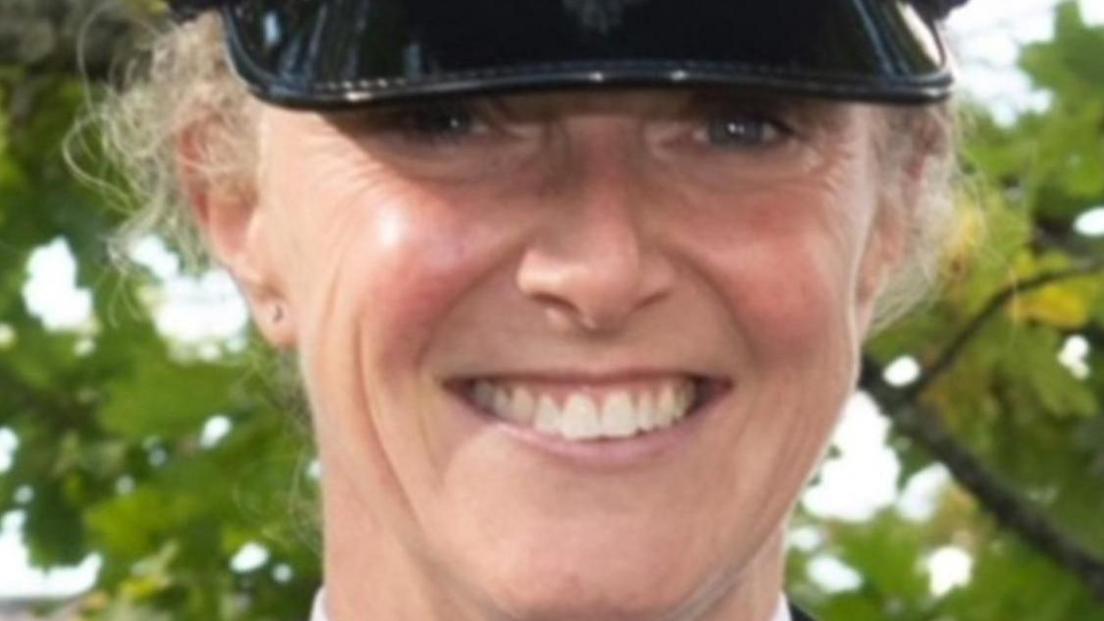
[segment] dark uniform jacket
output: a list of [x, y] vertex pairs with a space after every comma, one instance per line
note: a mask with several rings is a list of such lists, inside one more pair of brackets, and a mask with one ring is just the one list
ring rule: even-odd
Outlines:
[[792, 618], [793, 621], [816, 621], [813, 618], [799, 609], [791, 605], [790, 609]]

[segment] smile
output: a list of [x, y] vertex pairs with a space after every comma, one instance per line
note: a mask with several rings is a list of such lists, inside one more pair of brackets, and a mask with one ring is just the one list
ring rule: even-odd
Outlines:
[[464, 381], [459, 388], [465, 400], [482, 413], [551, 437], [576, 442], [626, 439], [667, 429], [679, 424], [719, 394], [724, 387], [721, 382], [700, 377], [672, 375], [631, 381], [601, 382], [586, 382], [492, 378], [480, 378]]

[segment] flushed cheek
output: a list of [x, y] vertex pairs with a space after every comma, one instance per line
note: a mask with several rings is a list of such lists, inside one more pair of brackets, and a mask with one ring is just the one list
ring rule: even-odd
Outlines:
[[847, 293], [852, 279], [845, 258], [822, 251], [824, 244], [814, 240], [804, 244], [786, 244], [784, 249], [771, 248], [769, 242], [760, 244], [758, 248], [746, 248], [737, 265], [720, 271], [717, 278], [724, 279], [722, 290], [727, 297], [726, 302], [735, 321], [741, 325], [753, 355], [760, 360], [792, 355], [805, 355], [822, 347], [829, 335], [850, 332], [850, 297]]
[[[312, 247], [325, 247], [308, 270], [315, 276], [302, 294], [304, 310], [302, 354], [312, 397], [330, 459], [339, 459], [351, 478], [362, 478], [365, 460], [372, 462], [376, 490], [387, 490], [397, 498], [407, 497], [409, 488], [420, 489], [432, 475], [422, 462], [433, 434], [416, 431], [423, 421], [412, 414], [420, 409], [422, 356], [433, 340], [434, 330], [460, 295], [478, 279], [482, 268], [480, 235], [471, 233], [460, 219], [433, 209], [428, 199], [387, 189], [376, 193], [366, 191], [355, 201], [347, 201], [326, 227], [315, 228]], [[362, 499], [370, 505], [372, 491]]]
[[491, 241], [451, 214], [411, 208], [406, 202], [374, 203], [372, 217], [366, 222], [353, 260], [360, 266], [350, 271], [358, 275], [360, 282], [352, 283], [360, 292], [353, 304], [357, 307], [364, 330], [364, 342], [372, 348], [372, 363], [395, 368], [408, 368], [416, 364], [433, 338], [435, 329], [467, 290], [477, 286], [485, 272], [493, 263], [494, 253], [488, 250]]
[[754, 193], [734, 194], [719, 201], [717, 196], [690, 194], [679, 198], [680, 217], [664, 226], [677, 252], [686, 258], [686, 264], [705, 278], [735, 328], [743, 334], [756, 357], [787, 352], [798, 354], [819, 348], [833, 331], [849, 331], [858, 257], [866, 239], [861, 213], [869, 203], [840, 188], [859, 184], [831, 184], [811, 182], [780, 191], [776, 189]]

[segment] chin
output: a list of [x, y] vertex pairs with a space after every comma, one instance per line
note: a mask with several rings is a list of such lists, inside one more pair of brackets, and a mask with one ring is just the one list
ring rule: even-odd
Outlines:
[[671, 618], [678, 611], [701, 604], [702, 585], [717, 582], [723, 573], [713, 566], [718, 559], [700, 557], [683, 538], [656, 537], [652, 540], [616, 541], [615, 537], [607, 537], [602, 541], [582, 539], [556, 545], [544, 540], [543, 548], [530, 553], [519, 554], [488, 568], [492, 574], [480, 581], [494, 609], [502, 611], [504, 619], [562, 621], [648, 621]]
[[[496, 608], [503, 611], [505, 618], [529, 621], [648, 621], [668, 618], [691, 598], [692, 593], [676, 593], [673, 589], [651, 581], [639, 582], [628, 576], [598, 576], [584, 570], [566, 573], [557, 577], [541, 576], [535, 583], [531, 580], [511, 585], [498, 594]], [[662, 566], [650, 568], [655, 573], [662, 574]], [[650, 583], [653, 588], [645, 588]]]

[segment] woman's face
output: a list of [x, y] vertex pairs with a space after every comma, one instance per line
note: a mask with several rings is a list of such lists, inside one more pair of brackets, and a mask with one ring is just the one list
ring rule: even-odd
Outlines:
[[759, 566], [778, 574], [782, 523], [823, 449], [856, 376], [857, 350], [885, 264], [875, 225], [879, 171], [874, 155], [874, 111], [859, 106], [735, 97], [685, 90], [532, 95], [330, 115], [263, 110], [259, 199], [242, 230], [229, 236], [243, 251], [228, 260], [250, 287], [285, 305], [282, 332], [299, 353], [313, 410], [324, 475], [327, 549], [331, 579], [347, 582], [388, 570], [415, 591], [430, 586], [439, 601], [508, 617], [613, 619], [718, 604]]

